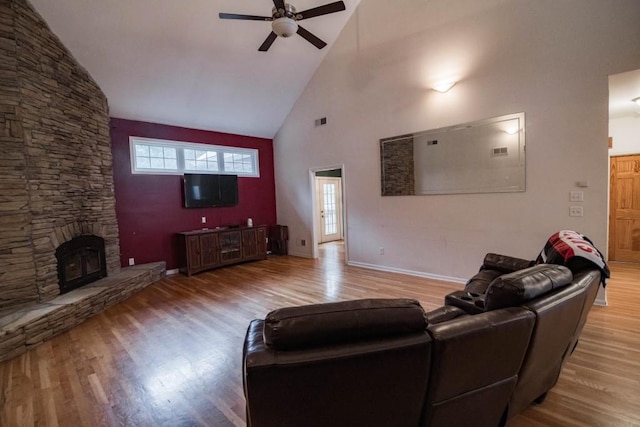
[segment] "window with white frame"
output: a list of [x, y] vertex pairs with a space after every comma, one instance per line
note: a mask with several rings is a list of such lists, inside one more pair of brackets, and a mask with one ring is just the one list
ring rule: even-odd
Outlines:
[[136, 137], [130, 137], [130, 145], [132, 173], [137, 174], [173, 174], [180, 175], [186, 173], [201, 173], [230, 174], [248, 177], [259, 177], [258, 150], [243, 148], [222, 146]]

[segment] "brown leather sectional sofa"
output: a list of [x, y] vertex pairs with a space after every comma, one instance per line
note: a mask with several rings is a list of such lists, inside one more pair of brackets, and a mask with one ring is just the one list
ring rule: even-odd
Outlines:
[[466, 289], [447, 295], [444, 306], [425, 314], [418, 301], [407, 299], [371, 299], [285, 308], [269, 313], [265, 320], [254, 320], [248, 329], [243, 353], [244, 387], [247, 404], [247, 425], [257, 426], [499, 426], [533, 402], [541, 402], [556, 382], [563, 364], [574, 349], [601, 280], [601, 271], [583, 265], [572, 273], [567, 267], [547, 264], [533, 266], [527, 261], [488, 253], [480, 272], [468, 282]]

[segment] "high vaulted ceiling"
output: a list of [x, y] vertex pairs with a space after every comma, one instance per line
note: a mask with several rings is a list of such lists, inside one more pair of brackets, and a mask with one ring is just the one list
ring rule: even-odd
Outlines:
[[[275, 135], [301, 93], [361, 0], [344, 0], [347, 10], [302, 21], [304, 27], [329, 44], [320, 51], [298, 35], [288, 39], [278, 38], [267, 53], [257, 51], [271, 30], [270, 22], [227, 20], [218, 19], [219, 12], [271, 16], [272, 0], [239, 1], [235, 0], [29, 0], [82, 66], [88, 70], [107, 96], [113, 117], [270, 138]], [[630, 100], [640, 95], [640, 70], [610, 77], [610, 118], [637, 115], [640, 108]], [[457, 0], [455, 8], [449, 1], [394, 0], [394, 7], [431, 7], [432, 24], [454, 17], [456, 10], [472, 13], [483, 4], [500, 3], [505, 0]], [[290, 0], [300, 12], [335, 0]], [[398, 27], [383, 24], [376, 31], [398, 31]]]
[[[271, 32], [271, 23], [259, 21], [220, 20], [217, 15], [221, 12], [265, 16], [271, 16], [272, 0], [239, 1], [235, 0], [29, 0], [82, 66], [86, 68], [107, 96], [113, 117], [270, 138], [275, 135], [299, 96], [353, 12], [360, 0], [344, 0], [347, 10], [301, 21], [304, 27], [329, 44], [321, 51], [298, 35], [287, 39], [278, 38], [268, 52], [259, 52], [258, 48]], [[335, 0], [291, 0], [299, 12], [329, 3]]]

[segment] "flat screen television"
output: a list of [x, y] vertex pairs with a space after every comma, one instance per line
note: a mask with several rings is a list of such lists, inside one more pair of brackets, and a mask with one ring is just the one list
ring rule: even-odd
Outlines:
[[187, 208], [199, 208], [216, 207], [235, 206], [238, 202], [238, 190], [237, 175], [199, 174], [190, 174], [184, 173], [184, 206]]

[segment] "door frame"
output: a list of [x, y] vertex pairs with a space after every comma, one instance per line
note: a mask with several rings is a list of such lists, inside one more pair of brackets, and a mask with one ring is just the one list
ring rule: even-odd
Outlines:
[[[319, 204], [317, 214], [321, 216], [318, 221], [318, 234], [319, 238], [318, 243], [321, 244], [333, 241], [343, 240], [344, 236], [343, 230], [344, 226], [344, 221], [342, 215], [342, 177], [337, 177], [319, 176], [315, 175], [316, 199]], [[336, 189], [336, 209], [335, 213], [336, 219], [336, 232], [331, 234], [330, 240], [326, 240], [328, 236], [326, 234], [326, 224], [324, 220], [327, 214], [324, 210], [323, 200], [326, 204], [324, 189], [324, 185], [328, 183], [335, 185]]]
[[316, 213], [319, 209], [316, 194], [317, 190], [315, 177], [317, 172], [340, 169], [341, 170], [342, 192], [342, 219], [344, 242], [345, 264], [348, 264], [349, 257], [348, 252], [348, 236], [347, 209], [346, 170], [344, 164], [328, 166], [309, 168], [309, 187], [311, 190], [312, 207], [311, 211], [312, 237], [312, 258], [317, 259], [319, 256], [319, 249], [318, 247], [320, 239], [319, 232], [319, 219]]
[[606, 251], [606, 260], [607, 262], [611, 261], [611, 250], [612, 252], [611, 243], [612, 235], [611, 235], [613, 207], [612, 206], [611, 199], [613, 195], [612, 188], [611, 169], [612, 159], [614, 158], [630, 156], [640, 156], [640, 151], [637, 152], [626, 152], [613, 154], [609, 153], [607, 160], [608, 160], [607, 169], [608, 182], [607, 195], [607, 228]]

